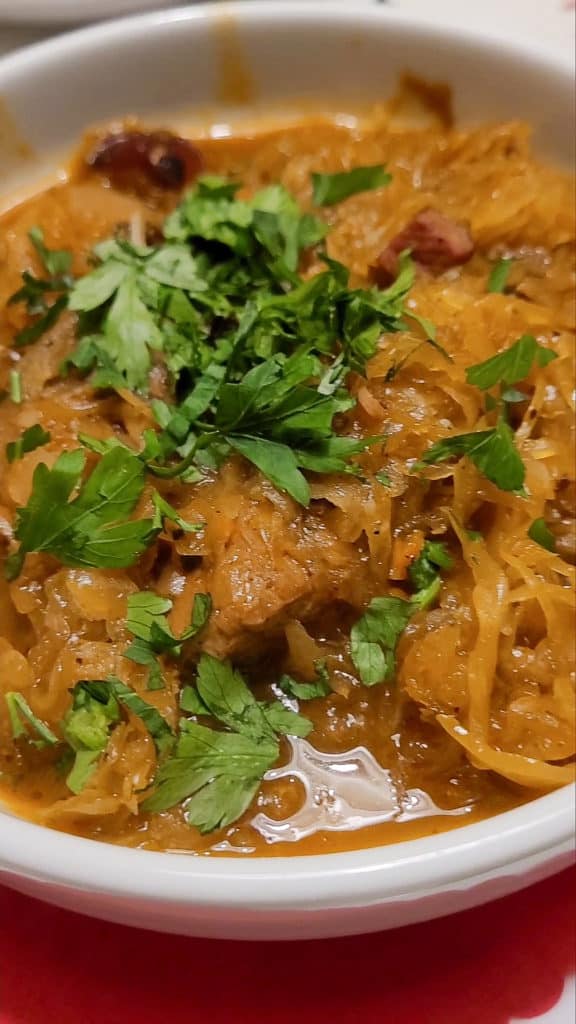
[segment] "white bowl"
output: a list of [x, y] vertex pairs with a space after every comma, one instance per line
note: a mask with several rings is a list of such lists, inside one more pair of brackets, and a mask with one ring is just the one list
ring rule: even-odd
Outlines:
[[[350, 109], [357, 100], [387, 96], [400, 72], [408, 67], [427, 77], [451, 81], [455, 89], [458, 115], [467, 119], [521, 117], [533, 122], [541, 151], [562, 161], [570, 159], [573, 90], [571, 68], [533, 46], [528, 49], [374, 8], [344, 8], [270, 2], [199, 8], [153, 14], [93, 28], [42, 44], [0, 62], [0, 93], [15, 131], [31, 144], [38, 158], [30, 164], [14, 146], [0, 162], [22, 178], [60, 148], [71, 144], [88, 123], [131, 112], [146, 114], [190, 105], [217, 110], [223, 55], [232, 53], [249, 70], [259, 96], [267, 103], [286, 106], [305, 94]], [[126, 923], [185, 934], [232, 938], [303, 938], [338, 935], [393, 927], [461, 910], [511, 892], [561, 869], [571, 860], [575, 787], [569, 787], [492, 819], [433, 837], [357, 852], [309, 857], [253, 859], [213, 859], [119, 848], [43, 829], [0, 812], [0, 880], [22, 891], [75, 910]]]

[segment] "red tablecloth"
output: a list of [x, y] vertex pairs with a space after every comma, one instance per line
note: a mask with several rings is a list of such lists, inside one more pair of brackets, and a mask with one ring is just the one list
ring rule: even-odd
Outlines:
[[187, 1021], [203, 1024], [508, 1024], [510, 1017], [535, 1017], [553, 1006], [560, 997], [566, 976], [574, 969], [576, 868], [525, 891], [484, 907], [445, 919], [377, 935], [311, 943], [251, 944], [184, 939], [107, 924], [55, 909], [0, 888], [0, 1024], [174, 1024]]

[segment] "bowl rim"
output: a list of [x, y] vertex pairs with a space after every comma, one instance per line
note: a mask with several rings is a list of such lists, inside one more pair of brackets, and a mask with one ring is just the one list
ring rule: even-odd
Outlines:
[[223, 15], [235, 22], [258, 24], [259, 29], [266, 20], [270, 26], [290, 20], [310, 24], [317, 22], [343, 25], [354, 31], [360, 23], [381, 26], [387, 22], [410, 31], [426, 33], [429, 37], [461, 43], [478, 52], [492, 53], [495, 46], [504, 60], [507, 56], [524, 57], [533, 64], [538, 63], [542, 71], [565, 73], [574, 70], [576, 55], [567, 50], [557, 51], [544, 39], [518, 39], [500, 34], [497, 26], [468, 26], [454, 23], [445, 11], [438, 14], [389, 7], [387, 2], [357, 7], [346, 0], [333, 0], [330, 6], [313, 4], [306, 0], [205, 0], [199, 3], [128, 14], [77, 27], [46, 39], [42, 39], [0, 57], [0, 85], [3, 77], [23, 71], [39, 62], [54, 63], [99, 45], [103, 45], [130, 34], [133, 44], [159, 27], [172, 24], [211, 23]]
[[0, 875], [15, 876], [83, 891], [205, 907], [225, 905], [237, 908], [267, 908], [316, 909], [320, 906], [359, 906], [432, 894], [448, 887], [457, 891], [507, 868], [513, 875], [573, 851], [573, 823], [576, 804], [576, 785], [571, 785], [509, 811], [438, 835], [343, 853], [245, 858], [241, 856], [208, 857], [186, 853], [158, 852], [110, 844], [61, 832], [0, 812]]
[[[576, 786], [571, 785], [507, 812], [433, 836], [348, 852], [310, 855], [212, 858], [186, 853], [165, 853], [113, 845], [53, 830], [0, 811], [0, 877], [18, 877], [89, 892], [204, 907], [224, 906], [260, 910], [269, 908], [309, 910], [324, 906], [363, 906], [437, 892], [443, 887], [466, 888], [497, 870], [518, 874], [529, 864], [541, 864], [572, 850]], [[335, 4], [319, 6], [297, 0], [244, 0], [240, 3], [204, 5], [145, 13], [98, 24], [43, 41], [0, 60], [0, 88], [34, 69], [50, 68], [62, 60], [128, 37], [133, 45], [157, 27], [183, 23], [193, 35], [194, 25], [214, 20], [222, 9], [241, 24], [265, 26], [275, 32], [287, 21], [307, 26], [329, 22], [355, 30], [361, 24], [380, 28], [387, 23], [410, 32], [467, 46], [480, 59], [497, 44], [502, 60], [524, 58], [531, 67], [564, 79], [573, 66], [569, 56], [554, 54], [541, 42], [502, 40], [495, 31], [467, 29], [439, 19], [397, 9]]]

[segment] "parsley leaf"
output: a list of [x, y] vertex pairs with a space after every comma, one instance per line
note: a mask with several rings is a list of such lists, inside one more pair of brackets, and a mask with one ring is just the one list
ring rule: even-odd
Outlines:
[[420, 554], [409, 567], [408, 573], [410, 581], [417, 591], [425, 589], [437, 578], [440, 569], [451, 569], [453, 561], [444, 543], [426, 540]]
[[238, 671], [227, 662], [222, 662], [204, 653], [198, 665], [197, 692], [188, 686], [183, 693], [182, 706], [196, 714], [210, 714], [231, 731], [218, 731], [184, 718], [181, 723], [181, 732], [172, 757], [160, 767], [155, 792], [144, 802], [143, 809], [149, 811], [164, 810], [186, 800], [185, 815], [188, 822], [204, 833], [227, 825], [242, 815], [253, 799], [265, 774], [275, 763], [280, 755], [277, 734], [306, 735], [312, 727], [310, 722], [286, 708], [278, 702], [258, 703]]
[[[431, 606], [436, 600], [442, 583], [437, 572], [432, 576], [425, 574], [422, 587], [408, 600], [392, 596], [378, 597], [372, 599], [363, 615], [353, 626], [350, 635], [350, 650], [351, 658], [364, 685], [372, 686], [391, 679], [396, 669], [396, 661], [395, 654], [398, 641], [410, 619], [417, 611], [424, 610]], [[446, 568], [449, 557], [445, 551], [440, 552], [436, 550], [433, 556], [441, 558]], [[433, 545], [438, 549], [444, 545]]]
[[207, 654], [203, 654], [198, 665], [197, 691], [200, 697], [210, 714], [229, 728], [259, 741], [274, 738], [274, 733], [279, 731], [295, 735], [307, 735], [312, 725], [305, 719], [281, 705], [282, 712], [287, 713], [282, 717], [283, 724], [281, 728], [277, 727], [278, 702], [266, 703], [258, 703], [240, 673], [231, 666], [228, 661], [223, 662]]
[[154, 707], [146, 702], [133, 690], [115, 677], [111, 676], [105, 680], [86, 680], [78, 682], [72, 691], [73, 699], [72, 706], [63, 719], [62, 726], [64, 737], [76, 755], [67, 782], [68, 787], [76, 794], [82, 790], [95, 770], [100, 757], [107, 747], [112, 729], [121, 721], [121, 707], [140, 718], [153, 739], [159, 756], [167, 755], [174, 743], [174, 736], [167, 722]]
[[[51, 746], [58, 743], [59, 739], [46, 724], [34, 714], [24, 696], [18, 692], [6, 692], [5, 698], [9, 714], [13, 737], [17, 739], [25, 737], [38, 747]], [[27, 729], [32, 729], [38, 736], [38, 740], [32, 740]]]
[[165, 685], [162, 668], [157, 656], [149, 643], [136, 637], [124, 651], [123, 656], [135, 663], [146, 667], [148, 671], [147, 690], [151, 691], [156, 690], [163, 689]]
[[69, 298], [69, 308], [76, 312], [90, 312], [105, 304], [115, 294], [121, 283], [130, 275], [130, 268], [126, 263], [111, 259], [76, 281]]
[[257, 741], [244, 734], [217, 731], [190, 721], [184, 721], [173, 756], [160, 769], [155, 792], [143, 802], [142, 809], [149, 812], [162, 811], [186, 800], [185, 817], [190, 825], [195, 825], [203, 834], [227, 825], [242, 815], [253, 799], [265, 774], [275, 763], [279, 755], [279, 747], [276, 740]]
[[67, 298], [65, 295], [59, 297], [53, 304], [46, 308], [46, 312], [41, 315], [33, 324], [21, 330], [14, 338], [14, 344], [18, 347], [24, 347], [34, 343], [57, 322], [61, 314], [67, 305]]
[[163, 341], [162, 335], [153, 318], [140, 296], [135, 274], [128, 274], [121, 282], [103, 325], [103, 333], [100, 343], [103, 350], [109, 357], [116, 369], [125, 379], [128, 387], [136, 389], [145, 387], [151, 364], [149, 349], [161, 349]]
[[8, 462], [11, 463], [21, 458], [26, 454], [48, 443], [51, 439], [50, 433], [46, 431], [38, 424], [37, 424], [26, 429], [17, 441], [9, 442], [6, 446], [6, 454]]
[[487, 479], [504, 491], [521, 491], [524, 485], [525, 467], [514, 443], [514, 434], [510, 427], [501, 419], [494, 429], [447, 437], [437, 442], [421, 456], [420, 462], [415, 465], [415, 469], [444, 462], [454, 457], [467, 456]]
[[169, 652], [175, 657], [180, 657], [182, 644], [196, 635], [207, 623], [211, 610], [211, 597], [207, 594], [196, 594], [193, 603], [191, 623], [178, 638], [174, 635], [166, 617], [172, 606], [172, 601], [151, 592], [144, 591], [128, 596], [127, 628], [134, 636], [150, 645], [155, 653]]
[[145, 701], [133, 690], [115, 677], [111, 676], [105, 681], [120, 705], [141, 719], [151, 736], [160, 756], [167, 754], [171, 749], [174, 743], [174, 735], [165, 718], [159, 713], [157, 709]]
[[29, 232], [29, 238], [33, 245], [47, 273], [54, 279], [61, 279], [66, 277], [70, 273], [72, 262], [72, 255], [69, 251], [63, 250], [51, 250], [47, 248], [44, 242], [44, 236], [40, 227], [34, 225]]
[[329, 206], [334, 205], [353, 195], [386, 186], [391, 182], [392, 177], [386, 170], [384, 165], [374, 165], [372, 166], [356, 167], [349, 171], [329, 174], [312, 173], [313, 203], [318, 206]]
[[528, 536], [536, 543], [550, 552], [556, 552], [556, 540], [554, 535], [545, 522], [544, 518], [538, 518], [533, 521], [528, 530]]
[[315, 663], [316, 673], [316, 678], [309, 682], [300, 682], [286, 674], [281, 677], [278, 682], [278, 686], [288, 695], [299, 700], [311, 700], [325, 697], [333, 692], [329, 680], [329, 675], [324, 661], [319, 661]]
[[[159, 530], [150, 519], [123, 521], [133, 510], [144, 488], [144, 467], [140, 460], [123, 447], [115, 447], [105, 454], [86, 481], [81, 483], [85, 462], [85, 453], [80, 450], [62, 453], [51, 470], [41, 462], [36, 468], [33, 479], [32, 492], [27, 506], [18, 510], [15, 535], [20, 544], [19, 550], [6, 561], [6, 576], [12, 579], [19, 574], [26, 553], [34, 551], [48, 553], [58, 558], [64, 565], [110, 568], [124, 568], [133, 564], [153, 541]], [[78, 488], [77, 496], [70, 501], [71, 494]]]
[[505, 291], [513, 260], [509, 258], [503, 258], [495, 262], [490, 272], [487, 285], [487, 291], [490, 293], [502, 293]]
[[237, 435], [228, 439], [231, 446], [253, 464], [280, 490], [284, 491], [292, 497], [295, 501], [304, 506], [308, 506], [310, 502], [310, 490], [307, 480], [299, 469], [297, 458], [289, 447], [266, 439]]
[[161, 622], [166, 630], [170, 629], [165, 617], [172, 607], [172, 601], [168, 599], [149, 591], [142, 591], [128, 596], [127, 608], [128, 606], [126, 625], [129, 631], [136, 637], [149, 642], [151, 638], [152, 624]]
[[[8, 305], [24, 303], [29, 314], [38, 318], [34, 323], [20, 331], [14, 339], [15, 345], [21, 347], [31, 344], [54, 325], [67, 305], [67, 293], [72, 285], [72, 279], [69, 274], [72, 262], [72, 254], [63, 250], [50, 250], [45, 246], [43, 233], [40, 227], [33, 227], [29, 232], [29, 237], [43, 266], [44, 271], [49, 275], [47, 279], [40, 279], [25, 270], [22, 275], [23, 284], [19, 290], [10, 297]], [[46, 301], [48, 294], [57, 295], [63, 293], [49, 306]]]
[[21, 404], [23, 399], [23, 395], [22, 376], [20, 372], [15, 370], [10, 370], [9, 375], [9, 394], [10, 398], [14, 404]]
[[[522, 491], [525, 477], [525, 467], [515, 445], [513, 432], [506, 421], [504, 412], [499, 418], [497, 425], [493, 429], [448, 437], [434, 444], [422, 457], [416, 468], [443, 462], [453, 457], [467, 456], [488, 479], [501, 489], [507, 491]], [[527, 376], [535, 363], [542, 368], [557, 357], [551, 350], [539, 344], [532, 335], [524, 335], [506, 350], [483, 362], [468, 368], [466, 374], [468, 383], [485, 391], [498, 383], [501, 387], [500, 403], [490, 395], [486, 397], [488, 410], [495, 409], [500, 404], [526, 400], [524, 393], [516, 390], [513, 385]]]
[[161, 667], [156, 656], [166, 653], [175, 658], [180, 658], [182, 651], [182, 644], [195, 636], [204, 628], [210, 615], [212, 606], [210, 595], [199, 593], [195, 595], [192, 610], [191, 624], [179, 637], [174, 636], [166, 616], [172, 607], [172, 601], [151, 592], [144, 591], [128, 596], [127, 629], [133, 634], [134, 639], [124, 653], [124, 657], [149, 668], [148, 690], [161, 689], [164, 684]]
[[84, 788], [96, 768], [100, 756], [106, 749], [112, 727], [120, 721], [120, 709], [117, 701], [106, 682], [84, 682], [79, 683], [74, 687], [72, 706], [66, 714], [62, 722], [62, 729], [66, 740], [74, 752], [74, 762], [66, 781], [69, 789], [77, 794]]
[[169, 520], [186, 533], [202, 532], [205, 528], [205, 524], [192, 524], [183, 519], [174, 507], [155, 490], [152, 498], [155, 511], [155, 526], [161, 528], [165, 519]]
[[373, 598], [364, 614], [352, 627], [350, 638], [350, 654], [361, 680], [367, 686], [373, 686], [391, 678], [395, 670], [395, 651], [398, 640], [414, 611], [411, 602], [395, 597], [388, 596]]
[[548, 348], [539, 344], [532, 335], [524, 335], [507, 349], [483, 362], [470, 367], [466, 371], [466, 378], [468, 383], [481, 389], [486, 390], [498, 384], [510, 386], [526, 378], [529, 374], [535, 362], [539, 367], [544, 367], [557, 358], [557, 354]]

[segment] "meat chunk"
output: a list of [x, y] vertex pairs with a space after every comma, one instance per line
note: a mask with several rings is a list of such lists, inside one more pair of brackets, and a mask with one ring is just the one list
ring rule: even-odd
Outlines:
[[202, 566], [190, 573], [174, 598], [173, 627], [177, 633], [189, 624], [194, 593], [203, 591], [211, 593], [214, 609], [202, 638], [203, 647], [216, 656], [248, 655], [283, 636], [283, 626], [293, 617], [307, 623], [339, 601], [360, 607], [366, 588], [366, 561], [361, 545], [343, 540], [330, 528], [319, 505], [303, 511], [289, 499], [275, 494], [263, 480], [234, 478], [234, 467], [228, 466], [213, 485], [198, 488], [184, 514], [208, 523], [204, 540], [190, 535], [190, 543], [201, 546]]
[[354, 578], [361, 570], [360, 557], [354, 546], [338, 540], [321, 522], [309, 516], [289, 524], [276, 510], [261, 507], [243, 515], [236, 523], [225, 549], [220, 552], [214, 565], [211, 583], [215, 612], [205, 638], [207, 648], [219, 656], [250, 651], [254, 643], [261, 648], [263, 636], [270, 640], [280, 634], [287, 619], [298, 618], [305, 622], [336, 601], [350, 599]]
[[385, 287], [396, 277], [398, 266], [398, 258], [401, 252], [407, 249], [411, 251], [412, 257], [419, 266], [433, 273], [441, 273], [450, 268], [467, 262], [473, 254], [474, 244], [467, 226], [455, 221], [433, 208], [428, 208], [421, 211], [399, 234], [394, 237], [378, 257], [376, 262], [370, 269], [372, 278], [377, 285]]
[[189, 141], [165, 131], [146, 132], [137, 130], [127, 130], [109, 134], [98, 141], [85, 157], [86, 166], [104, 175], [114, 188], [139, 194], [145, 194], [151, 188], [169, 191], [180, 190], [200, 173], [204, 162], [199, 150]]

